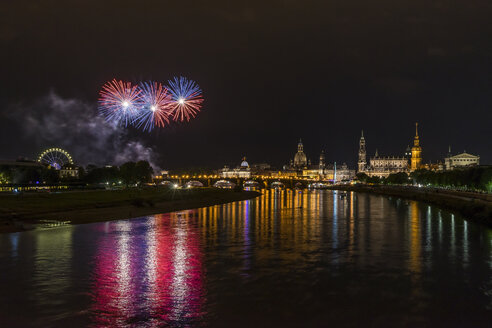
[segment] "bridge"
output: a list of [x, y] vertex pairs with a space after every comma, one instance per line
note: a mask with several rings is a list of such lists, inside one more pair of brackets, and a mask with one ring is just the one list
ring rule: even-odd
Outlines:
[[161, 180], [165, 180], [174, 182], [180, 185], [182, 185], [189, 181], [200, 181], [205, 186], [210, 187], [214, 185], [214, 183], [220, 180], [225, 180], [230, 181], [238, 185], [242, 186], [245, 181], [257, 181], [261, 186], [266, 188], [270, 186], [271, 183], [277, 181], [283, 183], [286, 188], [293, 188], [300, 183], [304, 187], [311, 183], [320, 182], [329, 183], [333, 181], [315, 179], [304, 177], [283, 177], [261, 176], [260, 175], [249, 178], [224, 178], [219, 175], [171, 175], [166, 178], [158, 179]]

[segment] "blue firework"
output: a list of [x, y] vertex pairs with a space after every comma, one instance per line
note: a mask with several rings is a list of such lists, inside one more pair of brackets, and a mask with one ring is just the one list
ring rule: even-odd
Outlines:
[[137, 113], [141, 98], [140, 91], [137, 85], [133, 85], [129, 82], [118, 81], [114, 78], [113, 80], [105, 84], [100, 92], [99, 105], [99, 112], [104, 116], [107, 121], [115, 122], [126, 126], [132, 123]]
[[151, 81], [145, 82], [139, 84], [141, 99], [139, 109], [135, 121], [136, 126], [143, 128], [143, 130], [151, 131], [155, 127], [163, 127], [169, 123], [169, 117], [171, 113], [171, 107], [172, 99], [171, 95], [165, 87], [161, 83]]
[[169, 85], [169, 92], [171, 93], [172, 99], [171, 107], [173, 119], [176, 121], [189, 121], [190, 119], [195, 117], [200, 110], [203, 102], [202, 91], [196, 82], [180, 76], [168, 81]]

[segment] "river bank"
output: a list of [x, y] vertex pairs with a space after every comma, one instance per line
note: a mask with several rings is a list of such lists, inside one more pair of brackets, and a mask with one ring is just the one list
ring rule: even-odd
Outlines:
[[210, 188], [188, 189], [130, 189], [113, 191], [105, 190], [50, 193], [0, 194], [0, 233], [28, 230], [37, 224], [48, 222], [75, 224], [91, 223], [96, 222], [131, 218], [155, 214], [203, 207], [249, 199], [257, 197], [259, 193], [252, 191], [235, 191]]
[[492, 195], [433, 188], [422, 188], [410, 186], [365, 185], [344, 185], [340, 186], [334, 186], [333, 189], [349, 191], [373, 193], [382, 195], [400, 197], [415, 200], [432, 204], [448, 210], [460, 213], [466, 219], [492, 227]]

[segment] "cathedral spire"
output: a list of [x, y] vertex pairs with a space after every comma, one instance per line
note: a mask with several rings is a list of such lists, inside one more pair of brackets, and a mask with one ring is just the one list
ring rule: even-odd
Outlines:
[[418, 127], [418, 123], [414, 123], [416, 124], [416, 134], [414, 138], [414, 146], [412, 147], [411, 166], [411, 171], [417, 170], [417, 169], [421, 168], [422, 160], [422, 149], [419, 144]]
[[414, 138], [414, 146], [419, 146], [419, 142], [418, 129], [418, 123], [415, 123], [416, 127], [416, 134]]

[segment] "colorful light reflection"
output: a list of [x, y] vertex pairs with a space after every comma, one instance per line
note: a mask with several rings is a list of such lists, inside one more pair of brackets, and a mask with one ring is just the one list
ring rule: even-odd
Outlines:
[[[195, 211], [158, 215], [150, 218], [141, 226], [136, 226], [127, 220], [108, 224], [107, 234], [101, 239], [96, 259], [94, 284], [92, 293], [94, 302], [93, 315], [97, 326], [120, 326], [144, 324], [149, 325], [165, 323], [183, 325], [192, 324], [200, 320], [202, 316], [203, 283], [202, 260], [199, 234], [190, 222], [194, 219]], [[142, 233], [142, 229], [146, 229], [146, 233]]]

